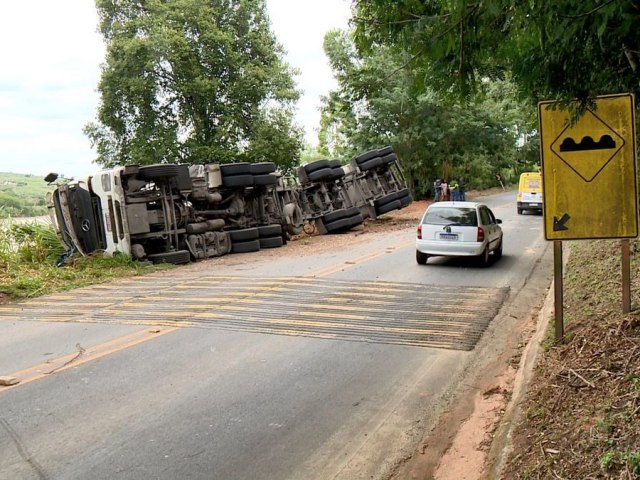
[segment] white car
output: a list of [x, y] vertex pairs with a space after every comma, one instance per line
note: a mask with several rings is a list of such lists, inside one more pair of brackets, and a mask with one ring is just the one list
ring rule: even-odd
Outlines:
[[476, 257], [484, 267], [490, 263], [490, 253], [496, 259], [502, 257], [503, 243], [503, 233], [500, 225], [502, 221], [496, 218], [492, 211], [484, 204], [473, 202], [451, 202], [447, 201], [434, 203], [428, 207], [417, 229], [416, 250], [416, 260], [418, 264], [426, 264], [429, 256], [461, 256]]

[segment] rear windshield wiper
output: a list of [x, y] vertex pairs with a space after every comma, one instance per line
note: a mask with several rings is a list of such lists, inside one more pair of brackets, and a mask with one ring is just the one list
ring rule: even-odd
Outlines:
[[452, 222], [454, 223], [450, 223], [443, 226], [443, 230], [449, 227], [454, 226], [461, 226], [462, 224], [458, 222]]

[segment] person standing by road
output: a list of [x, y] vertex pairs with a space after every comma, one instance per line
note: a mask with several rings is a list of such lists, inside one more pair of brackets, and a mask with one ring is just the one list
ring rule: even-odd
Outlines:
[[441, 186], [442, 184], [441, 179], [437, 178], [434, 182], [434, 202], [438, 202], [441, 201], [442, 190]]

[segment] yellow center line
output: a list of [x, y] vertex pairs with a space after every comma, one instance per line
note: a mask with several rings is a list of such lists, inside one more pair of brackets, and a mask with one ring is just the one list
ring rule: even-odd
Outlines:
[[92, 361], [173, 332], [180, 329], [168, 327], [170, 328], [158, 328], [141, 330], [85, 349], [80, 353], [69, 354], [44, 363], [15, 372], [8, 376], [18, 378], [21, 382], [15, 386], [0, 387], [0, 393], [17, 387], [46, 377], [55, 372], [59, 372]]

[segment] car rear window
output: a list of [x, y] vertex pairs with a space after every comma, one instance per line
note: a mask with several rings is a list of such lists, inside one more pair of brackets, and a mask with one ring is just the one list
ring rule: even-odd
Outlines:
[[442, 225], [457, 224], [463, 226], [478, 226], [476, 208], [445, 207], [430, 209], [426, 214], [423, 223], [429, 224]]

